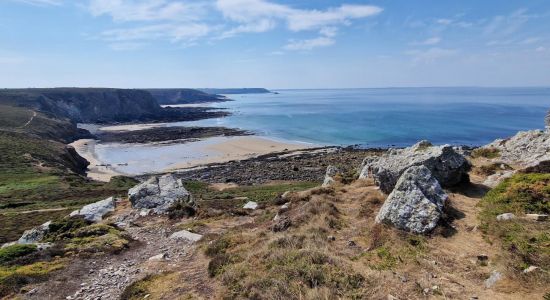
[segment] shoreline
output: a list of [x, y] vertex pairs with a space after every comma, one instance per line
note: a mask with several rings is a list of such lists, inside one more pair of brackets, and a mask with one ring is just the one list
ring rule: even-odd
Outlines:
[[[249, 159], [268, 154], [289, 151], [305, 150], [315, 147], [315, 145], [295, 142], [278, 141], [267, 137], [253, 136], [233, 136], [229, 137], [212, 137], [196, 140], [203, 143], [197, 144], [196, 142], [178, 143], [174, 145], [187, 146], [188, 145], [196, 148], [192, 150], [203, 154], [200, 158], [180, 159], [170, 163], [168, 166], [153, 172], [144, 172], [138, 173], [124, 172], [112, 164], [106, 162], [100, 158], [96, 151], [96, 145], [98, 145], [98, 140], [90, 139], [84, 139], [78, 140], [70, 144], [74, 147], [78, 154], [86, 159], [90, 163], [87, 173], [87, 177], [99, 181], [108, 182], [113, 176], [141, 176], [152, 173], [159, 173], [176, 172], [211, 164], [221, 164], [233, 161], [237, 161]], [[161, 147], [164, 145], [157, 143], [146, 143], [139, 146], [152, 147]], [[117, 143], [107, 143], [101, 145], [110, 145], [114, 147], [121, 146]]]

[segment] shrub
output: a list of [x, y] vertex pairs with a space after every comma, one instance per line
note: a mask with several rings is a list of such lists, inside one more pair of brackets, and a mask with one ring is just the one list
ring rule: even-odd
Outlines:
[[30, 245], [24, 244], [16, 244], [4, 248], [0, 248], [0, 265], [5, 265], [10, 263], [17, 259], [35, 252], [37, 251], [36, 245], [28, 244]]

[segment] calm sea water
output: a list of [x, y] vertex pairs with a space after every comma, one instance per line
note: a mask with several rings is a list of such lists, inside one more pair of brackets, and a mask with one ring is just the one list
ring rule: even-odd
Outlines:
[[229, 95], [233, 102], [217, 103], [212, 106], [227, 109], [234, 114], [230, 117], [172, 124], [178, 126], [183, 125], [218, 126], [235, 127], [253, 131], [261, 135], [281, 139], [307, 142], [324, 145], [349, 145], [358, 144], [368, 147], [407, 146], [425, 138], [437, 144], [478, 145], [489, 143], [495, 139], [510, 136], [521, 130], [544, 128], [544, 116], [550, 107], [550, 88], [388, 88], [384, 89], [293, 90], [277, 90], [278, 94]]

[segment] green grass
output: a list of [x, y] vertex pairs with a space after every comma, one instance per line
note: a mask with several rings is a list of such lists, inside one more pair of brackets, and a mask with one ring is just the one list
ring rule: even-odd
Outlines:
[[240, 198], [245, 197], [249, 199], [245, 200], [241, 200], [234, 204], [237, 206], [241, 205], [248, 201], [253, 201], [259, 203], [265, 203], [275, 199], [286, 191], [301, 191], [318, 186], [318, 183], [312, 182], [300, 182], [260, 185], [231, 188], [221, 191], [214, 190], [208, 187], [208, 184], [195, 181], [185, 182], [185, 186], [199, 202], [207, 202], [213, 200], [218, 200]]
[[475, 158], [481, 158], [479, 157], [490, 159], [496, 158], [500, 157], [500, 150], [499, 150], [495, 148], [476, 148], [472, 153], [472, 157]]
[[62, 260], [55, 260], [50, 262], [37, 262], [29, 265], [21, 266], [0, 267], [0, 297], [9, 296], [7, 295], [18, 293], [19, 289], [26, 284], [39, 281], [45, 280], [50, 273], [61, 269], [65, 266]]
[[[481, 222], [481, 229], [489, 239], [496, 239], [511, 256], [510, 264], [519, 272], [530, 265], [535, 265], [547, 271], [550, 271], [550, 224], [546, 222], [536, 222], [523, 219], [522, 216], [527, 213], [550, 213], [550, 174], [518, 174], [506, 180], [488, 193], [479, 204], [482, 209], [479, 217]], [[496, 216], [503, 213], [513, 213], [519, 218], [504, 222], [496, 220]], [[548, 281], [550, 283], [550, 276], [546, 276]]]

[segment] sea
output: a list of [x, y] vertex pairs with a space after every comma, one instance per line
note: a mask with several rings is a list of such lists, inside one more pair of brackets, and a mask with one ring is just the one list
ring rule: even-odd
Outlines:
[[325, 145], [358, 145], [364, 147], [401, 147], [413, 144], [420, 140], [428, 140], [435, 144], [444, 144], [477, 146], [486, 144], [496, 139], [512, 136], [518, 131], [544, 128], [544, 117], [550, 108], [550, 88], [377, 88], [370, 89], [275, 90], [273, 94], [225, 95], [234, 101], [212, 104], [212, 106], [226, 109], [233, 114], [229, 117], [191, 122], [174, 123], [175, 126], [221, 126], [239, 128], [252, 131], [259, 135], [290, 141], [297, 141]]
[[[484, 145], [497, 139], [509, 137], [520, 131], [544, 128], [544, 116], [550, 108], [550, 88], [379, 88], [370, 89], [276, 90], [269, 94], [225, 95], [234, 101], [205, 104], [214, 109], [223, 109], [232, 113], [228, 117], [188, 122], [169, 123], [161, 126], [220, 126], [243, 129], [273, 140], [319, 146], [354, 146], [368, 148], [407, 147], [421, 140], [428, 140], [434, 144], [443, 144], [477, 146]], [[107, 164], [117, 165], [117, 171], [133, 175], [166, 170], [175, 163], [195, 160], [218, 155], [204, 150], [205, 145], [221, 142], [227, 138], [219, 137], [192, 143], [163, 145], [105, 144], [101, 143], [95, 146], [95, 152], [99, 159]]]

